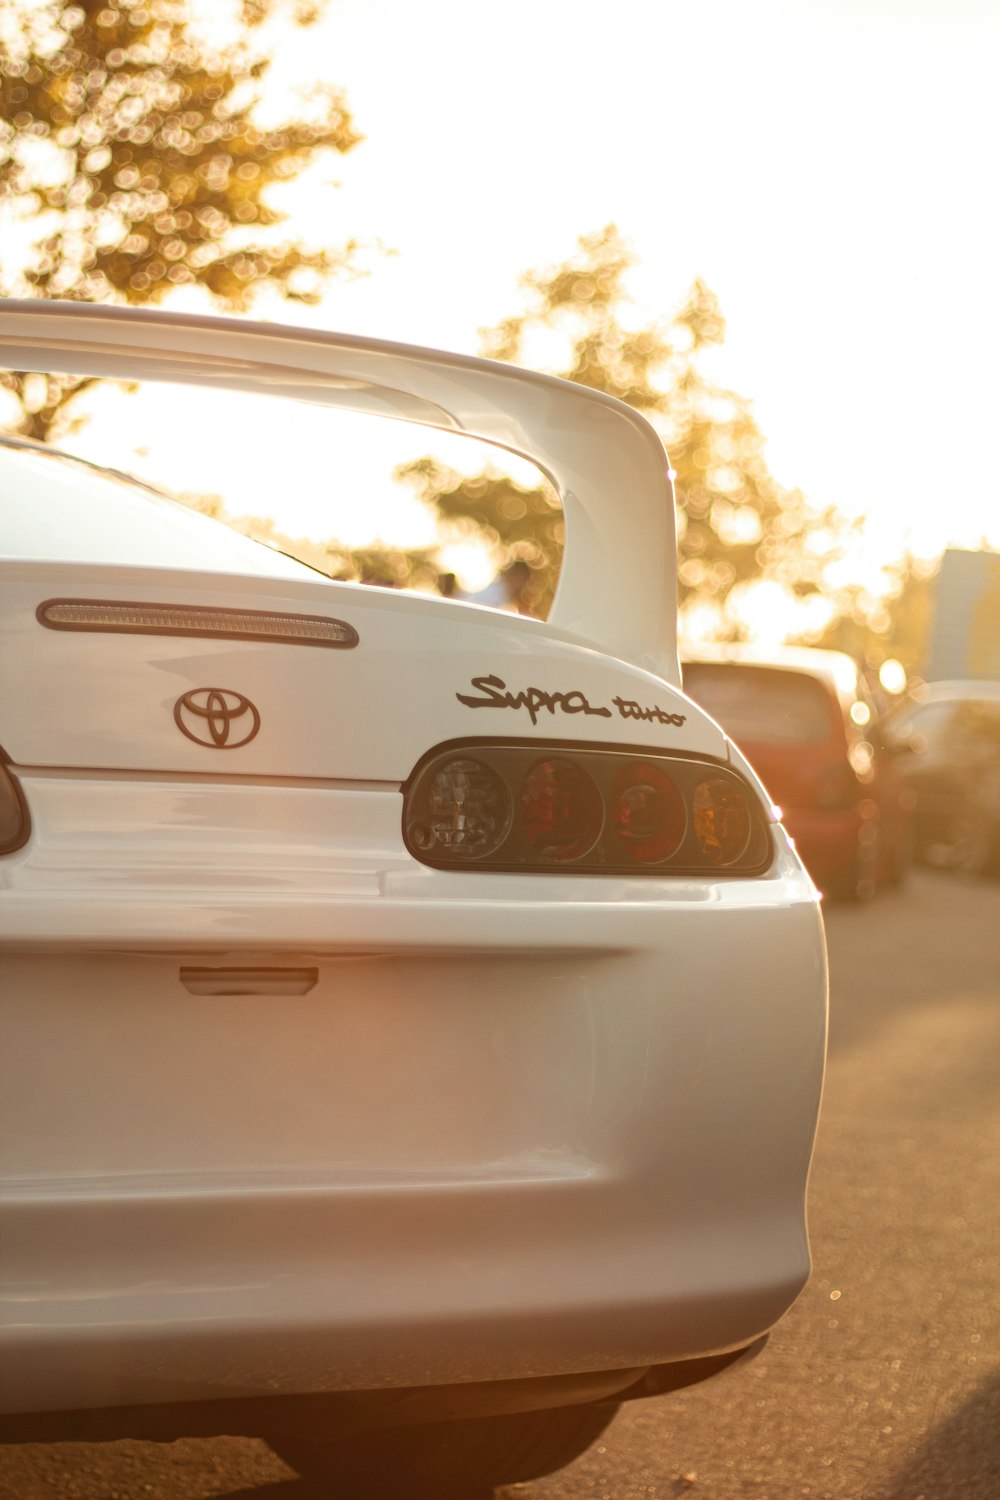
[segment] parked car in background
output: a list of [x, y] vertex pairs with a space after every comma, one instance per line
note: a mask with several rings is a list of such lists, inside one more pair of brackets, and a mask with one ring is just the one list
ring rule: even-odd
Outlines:
[[741, 748], [781, 810], [781, 818], [813, 879], [826, 894], [866, 900], [880, 885], [897, 884], [905, 874], [911, 855], [911, 796], [900, 778], [894, 753], [883, 743], [877, 707], [856, 663], [844, 653], [804, 648], [758, 648], [733, 644], [686, 653], [683, 666], [684, 690], [714, 717]]
[[[238, 390], [251, 410], [231, 441], [286, 443], [280, 421], [253, 407], [254, 392], [470, 433], [542, 464], [563, 496], [568, 537], [558, 599], [549, 622], [406, 592], [337, 583], [117, 474], [19, 442], [0, 447], [4, 534], [0, 716], [0, 1029], [0, 1381], [5, 1440], [236, 1433], [261, 1435], [301, 1471], [360, 1475], [382, 1495], [449, 1497], [551, 1472], [585, 1449], [623, 1401], [689, 1386], [751, 1355], [799, 1293], [810, 1269], [803, 1203], [823, 1074], [826, 954], [817, 894], [740, 751], [679, 688], [672, 493], [660, 439], [635, 411], [584, 388], [479, 359], [302, 329], [111, 307], [35, 302], [0, 306], [0, 360], [11, 367]], [[288, 485], [317, 485], [318, 465], [288, 446]]]
[[985, 681], [951, 681], [918, 685], [896, 708], [886, 723], [886, 738], [897, 749], [900, 772], [915, 798], [914, 825], [916, 857], [929, 864], [973, 874], [1000, 874], [1000, 683]]

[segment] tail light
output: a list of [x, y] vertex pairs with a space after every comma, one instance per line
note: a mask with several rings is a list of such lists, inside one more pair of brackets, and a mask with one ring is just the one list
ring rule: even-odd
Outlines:
[[763, 873], [771, 861], [771, 842], [763, 810], [752, 788], [731, 768], [708, 761], [664, 753], [507, 741], [485, 743], [462, 741], [437, 748], [422, 760], [404, 788], [403, 837], [412, 856], [433, 867], [526, 872], [558, 869], [607, 874]]
[[416, 851], [443, 851], [451, 862], [463, 862], [483, 858], [496, 850], [509, 830], [511, 815], [510, 797], [504, 779], [475, 757], [461, 756], [436, 764], [424, 788], [423, 817], [412, 822], [410, 832]]
[[26, 804], [19, 784], [10, 772], [5, 758], [0, 750], [0, 854], [6, 854], [20, 848], [27, 840], [30, 830], [30, 822]]
[[534, 764], [523, 779], [520, 795], [520, 822], [527, 844], [543, 862], [570, 863], [587, 854], [596, 842], [604, 822], [604, 811], [599, 790], [588, 772], [569, 758], [561, 757], [542, 760]]
[[684, 838], [688, 820], [684, 798], [667, 770], [652, 760], [629, 761], [615, 776], [611, 809], [611, 822], [620, 849], [635, 864], [658, 864], [678, 850]]
[[752, 830], [750, 807], [742, 788], [729, 778], [713, 776], [698, 783], [694, 790], [693, 799], [695, 833], [699, 848], [707, 861], [718, 868], [733, 865], [743, 855], [750, 841]]

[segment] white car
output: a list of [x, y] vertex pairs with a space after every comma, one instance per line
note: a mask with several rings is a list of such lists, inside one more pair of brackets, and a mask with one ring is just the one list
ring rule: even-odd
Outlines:
[[751, 770], [717, 725], [681, 693], [676, 651], [674, 517], [667, 459], [653, 430], [630, 408], [580, 387], [477, 359], [306, 330], [115, 308], [36, 302], [0, 306], [2, 365], [271, 393], [470, 433], [535, 461], [559, 489], [568, 535], [557, 601], [547, 623], [453, 602], [334, 582], [114, 473], [12, 439], [0, 448], [4, 560], [0, 793], [2, 1406], [6, 1439], [248, 1433], [264, 1436], [295, 1465], [405, 1479], [407, 1494], [444, 1495], [548, 1472], [584, 1450], [623, 1401], [704, 1380], [755, 1351], [808, 1277], [804, 1196], [823, 1073], [827, 980], [819, 900]]

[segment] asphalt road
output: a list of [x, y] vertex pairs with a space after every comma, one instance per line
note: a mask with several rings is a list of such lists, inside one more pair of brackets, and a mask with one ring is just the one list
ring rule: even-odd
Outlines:
[[[596, 1448], [557, 1476], [500, 1493], [519, 1500], [729, 1500], [792, 1500], [998, 1500], [1000, 1488], [1000, 886], [921, 873], [903, 892], [881, 896], [867, 908], [831, 907], [827, 914], [833, 994], [828, 1082], [811, 1190], [812, 1281], [759, 1360], [745, 1370], [671, 1398], [633, 1404], [619, 1416]], [[215, 1500], [318, 1500], [319, 1491], [294, 1478], [263, 1444], [224, 1438], [211, 1442], [0, 1449], [0, 1495], [5, 1500]], [[346, 1491], [326, 1500], [354, 1500]]]

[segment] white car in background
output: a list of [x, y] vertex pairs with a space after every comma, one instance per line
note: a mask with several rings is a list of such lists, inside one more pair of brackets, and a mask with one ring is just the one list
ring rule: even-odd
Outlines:
[[752, 772], [717, 725], [681, 693], [676, 650], [673, 504], [665, 453], [651, 428], [626, 406], [577, 386], [475, 359], [296, 328], [38, 301], [0, 307], [0, 361], [4, 366], [267, 392], [473, 434], [535, 461], [555, 483], [565, 507], [567, 542], [559, 593], [548, 623], [416, 595], [336, 583], [116, 474], [13, 440], [0, 447], [4, 547], [0, 800], [2, 1407], [6, 1439], [262, 1435], [304, 1472], [324, 1467], [438, 1496], [549, 1472], [587, 1447], [622, 1401], [703, 1380], [752, 1353], [802, 1289], [809, 1265], [803, 1206], [825, 1055], [826, 966], [818, 898]]

